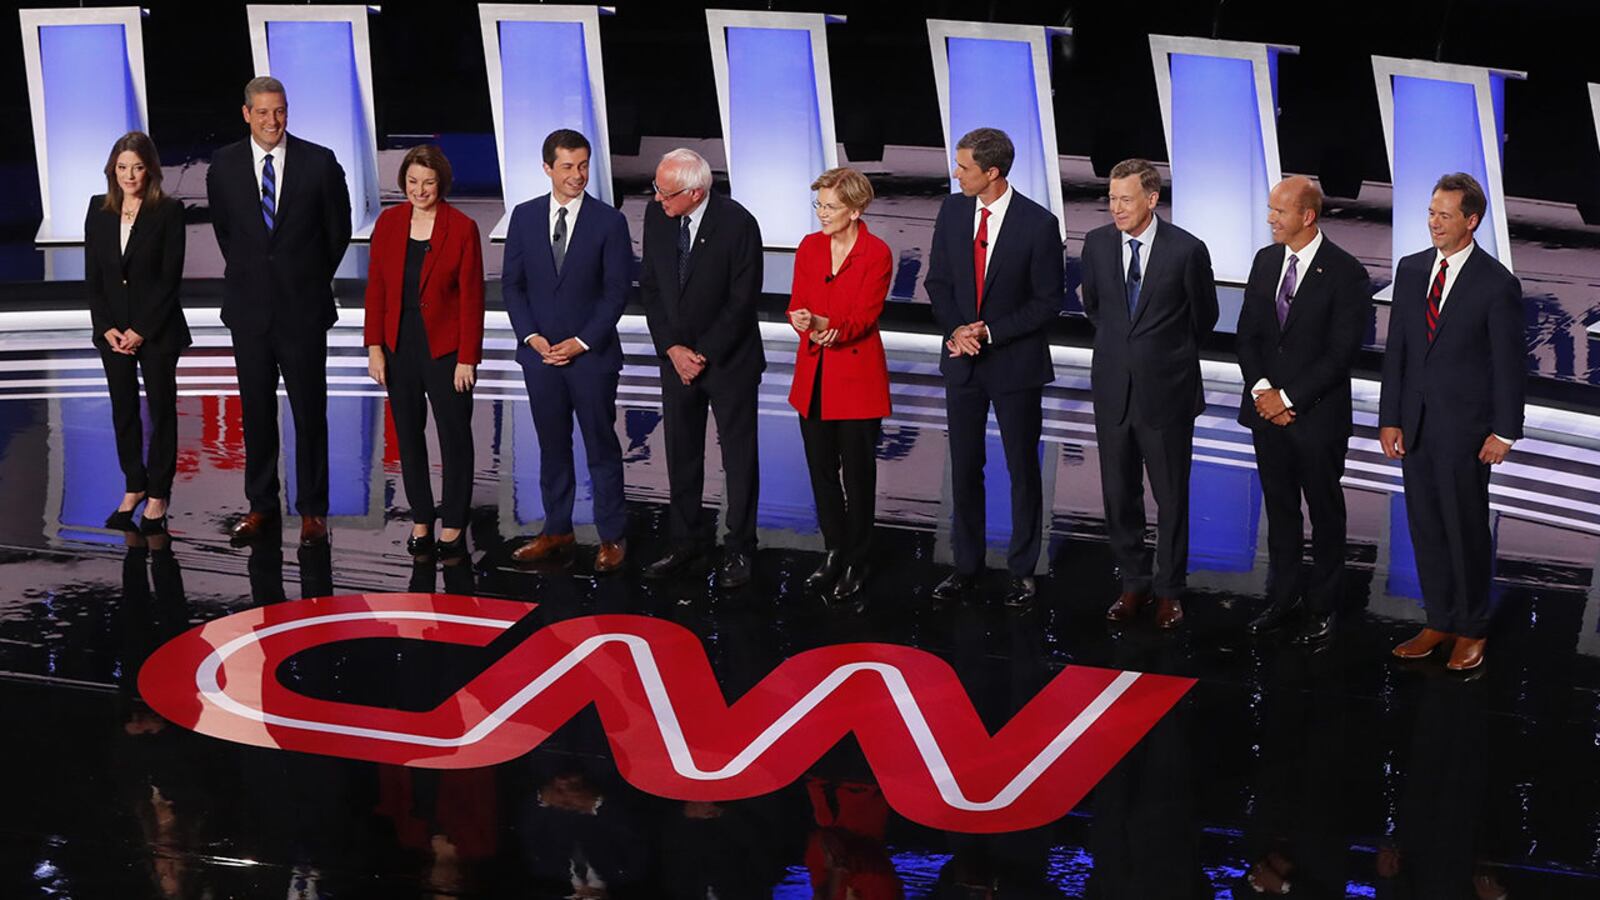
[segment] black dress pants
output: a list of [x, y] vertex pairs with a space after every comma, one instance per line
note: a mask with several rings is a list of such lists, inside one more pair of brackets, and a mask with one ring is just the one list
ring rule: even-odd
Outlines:
[[[1162, 597], [1179, 597], [1185, 588], [1189, 539], [1189, 496], [1194, 420], [1186, 417], [1160, 428], [1130, 422], [1110, 423], [1097, 418], [1095, 423], [1108, 534], [1124, 591], [1155, 594]], [[1153, 570], [1151, 554], [1145, 543], [1144, 477], [1147, 473], [1157, 507], [1157, 540]]]
[[756, 546], [756, 511], [759, 486], [757, 423], [759, 376], [720, 380], [720, 373], [706, 372], [689, 385], [683, 385], [671, 363], [663, 361], [660, 378], [670, 491], [670, 532], [676, 545], [692, 545], [705, 540], [703, 498], [707, 412], [714, 416], [725, 476], [727, 503], [727, 545], [730, 550], [752, 554]]
[[1290, 602], [1301, 594], [1304, 522], [1302, 515], [1302, 495], [1311, 518], [1313, 566], [1303, 592], [1307, 608], [1318, 615], [1333, 612], [1341, 593], [1346, 541], [1346, 509], [1341, 480], [1345, 466], [1347, 438], [1309, 437], [1294, 424], [1284, 427], [1272, 425], [1251, 430], [1267, 514], [1270, 583], [1269, 598], [1275, 602]]
[[[456, 391], [453, 380], [458, 357], [454, 351], [436, 359], [431, 354], [420, 312], [408, 308], [403, 310], [395, 352], [386, 352], [386, 377], [390, 407], [394, 420], [404, 485], [414, 523], [431, 525], [437, 517], [445, 528], [465, 528], [470, 508], [474, 463], [474, 442], [471, 428], [472, 393]], [[431, 402], [441, 454], [442, 498], [436, 509], [430, 476], [430, 464], [425, 431]]]
[[1015, 576], [1033, 575], [1042, 546], [1042, 476], [1040, 452], [1042, 425], [1042, 388], [1028, 388], [991, 394], [979, 385], [946, 385], [947, 430], [951, 459], [954, 510], [952, 536], [956, 572], [976, 576], [984, 567], [986, 540], [986, 494], [984, 482], [988, 415], [992, 403], [1000, 434], [1010, 482], [1011, 534], [1007, 560], [1008, 571]]
[[1490, 527], [1489, 492], [1490, 466], [1477, 460], [1484, 437], [1458, 434], [1430, 427], [1425, 415], [1418, 436], [1408, 434], [1403, 462], [1404, 492], [1415, 560], [1429, 627], [1470, 639], [1483, 638], [1489, 628], [1494, 551]]
[[326, 368], [327, 332], [321, 329], [299, 330], [275, 322], [268, 332], [257, 336], [233, 332], [232, 341], [240, 393], [246, 453], [246, 494], [252, 511], [276, 514], [281, 510], [278, 470], [280, 443], [277, 390], [280, 374], [287, 393], [295, 427], [297, 496], [296, 511], [303, 516], [326, 516], [328, 509], [328, 448]]
[[881, 418], [824, 420], [821, 415], [820, 384], [813, 391], [813, 399], [808, 415], [800, 417], [800, 426], [819, 523], [827, 551], [839, 551], [847, 564], [861, 564], [870, 560], [872, 532], [875, 520], [876, 454]]
[[[119, 463], [125, 477], [125, 491], [132, 493], [144, 492], [151, 499], [169, 499], [175, 473], [177, 449], [176, 374], [178, 354], [142, 348], [132, 356], [101, 348], [100, 353], [110, 395]], [[142, 371], [150, 419], [150, 440], [146, 456], [140, 405], [139, 371]]]

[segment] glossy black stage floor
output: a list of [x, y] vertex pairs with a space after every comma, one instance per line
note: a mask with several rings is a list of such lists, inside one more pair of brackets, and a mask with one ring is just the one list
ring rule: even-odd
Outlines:
[[[332, 551], [280, 543], [231, 549], [223, 529], [241, 510], [242, 445], [225, 334], [202, 314], [182, 375], [180, 462], [171, 539], [133, 540], [97, 527], [122, 491], [97, 364], [70, 316], [12, 317], [0, 335], [0, 790], [0, 897], [431, 898], [678, 897], [1253, 897], [1245, 874], [1260, 863], [1285, 872], [1295, 897], [1600, 897], [1600, 643], [1594, 572], [1600, 553], [1600, 422], [1567, 411], [1531, 408], [1529, 437], [1495, 479], [1498, 608], [1485, 671], [1464, 680], [1433, 664], [1397, 666], [1386, 652], [1421, 621], [1397, 472], [1375, 453], [1367, 382], [1351, 455], [1349, 575], [1337, 637], [1315, 651], [1241, 635], [1264, 587], [1264, 526], [1247, 436], [1231, 422], [1238, 373], [1207, 363], [1209, 408], [1198, 432], [1189, 625], [1179, 634], [1107, 626], [1102, 615], [1116, 588], [1103, 527], [1082, 359], [1063, 348], [1046, 406], [1051, 569], [1031, 610], [1001, 609], [999, 577], [976, 603], [940, 606], [928, 597], [947, 560], [943, 417], [932, 353], [919, 335], [890, 336], [896, 410], [881, 439], [877, 575], [861, 605], [832, 608], [801, 589], [819, 549], [783, 364], [773, 365], [763, 390], [761, 541], [755, 583], [732, 595], [712, 592], [706, 567], [666, 585], [640, 582], [636, 566], [661, 550], [665, 480], [652, 373], [635, 320], [625, 320], [624, 440], [630, 497], [630, 571], [604, 579], [589, 573], [594, 540], [569, 568], [518, 569], [507, 553], [539, 523], [536, 446], [506, 333], [492, 330], [477, 409], [478, 468], [469, 562], [444, 566], [403, 554], [408, 525], [384, 404], [363, 374], [358, 334], [349, 318], [334, 333]], [[991, 549], [1003, 549], [1007, 495], [998, 445], [991, 454]], [[773, 361], [792, 354], [780, 328], [769, 331]]]

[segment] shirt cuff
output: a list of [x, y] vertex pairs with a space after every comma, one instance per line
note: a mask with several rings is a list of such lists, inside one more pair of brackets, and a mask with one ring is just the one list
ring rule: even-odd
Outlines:
[[1260, 378], [1251, 388], [1251, 394], [1257, 394], [1272, 389], [1272, 385], [1267, 378]]
[[1514, 441], [1505, 438], [1497, 434], [1493, 434], [1494, 437], [1509, 448], [1514, 445]]
[[582, 339], [575, 336], [574, 338], [586, 353], [591, 348]]
[[534, 337], [538, 337], [541, 335], [536, 332], [530, 334], [523, 338], [522, 343], [531, 347], [531, 341]]
[[1279, 389], [1280, 396], [1286, 408], [1293, 408], [1294, 405], [1286, 391]]

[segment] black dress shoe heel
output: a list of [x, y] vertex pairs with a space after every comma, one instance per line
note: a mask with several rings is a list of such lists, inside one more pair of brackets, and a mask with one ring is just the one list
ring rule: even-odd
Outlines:
[[826, 588], [839, 578], [844, 566], [839, 551], [829, 549], [820, 565], [806, 578], [805, 585], [807, 589], [820, 591]]
[[932, 590], [932, 597], [936, 600], [943, 602], [953, 601], [962, 599], [972, 591], [976, 585], [976, 576], [957, 572], [952, 572]]
[[167, 516], [163, 515], [156, 518], [141, 516], [139, 525], [137, 530], [143, 535], [148, 536], [167, 534]]
[[434, 535], [430, 532], [419, 536], [415, 534], [410, 535], [406, 542], [407, 553], [414, 557], [430, 555], [435, 549]]
[[463, 529], [454, 540], [439, 540], [436, 545], [438, 554], [441, 558], [449, 559], [468, 556], [468, 549], [466, 531]]
[[837, 603], [849, 601], [858, 595], [861, 591], [869, 577], [868, 567], [864, 564], [857, 563], [848, 565], [835, 583], [829, 595], [830, 600]]
[[1014, 608], [1025, 607], [1032, 603], [1037, 593], [1037, 586], [1035, 578], [1029, 574], [1025, 576], [1012, 576], [1004, 602], [1005, 606]]
[[104, 527], [110, 530], [128, 532], [140, 532], [140, 526], [134, 521], [134, 510], [116, 510], [105, 520]]

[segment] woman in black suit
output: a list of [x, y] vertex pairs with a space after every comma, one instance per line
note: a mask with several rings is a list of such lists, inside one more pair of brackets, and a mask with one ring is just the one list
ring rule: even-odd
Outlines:
[[[162, 174], [155, 146], [146, 134], [132, 131], [115, 141], [106, 164], [107, 193], [91, 199], [85, 223], [85, 271], [95, 345], [100, 352], [110, 392], [119, 462], [125, 476], [125, 496], [105, 527], [151, 534], [164, 532], [177, 451], [176, 372], [178, 356], [192, 341], [178, 297], [185, 254], [184, 206], [161, 191]], [[148, 457], [144, 457], [138, 373], [142, 372], [150, 419]], [[137, 524], [132, 515], [142, 501], [146, 506]]]

